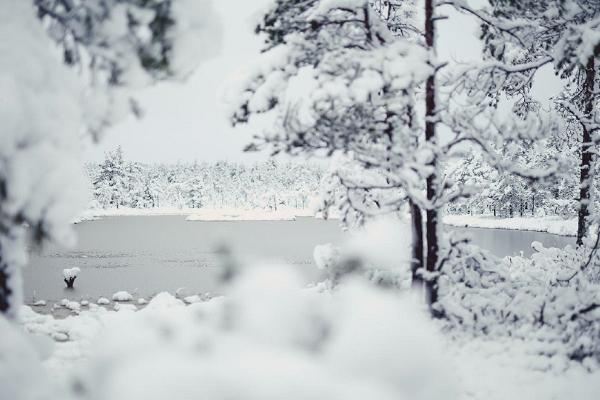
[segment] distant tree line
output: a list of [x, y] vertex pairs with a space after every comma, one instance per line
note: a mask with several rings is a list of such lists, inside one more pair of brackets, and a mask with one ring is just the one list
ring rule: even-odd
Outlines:
[[308, 208], [311, 199], [318, 195], [323, 169], [317, 165], [302, 163], [278, 162], [272, 159], [252, 165], [246, 165], [224, 161], [208, 163], [149, 164], [125, 160], [121, 147], [106, 153], [104, 161], [99, 164], [86, 164], [86, 170], [89, 177], [93, 196], [93, 208], [118, 208], [122, 207], [139, 208], [173, 207], [184, 208], [220, 208], [227, 207], [275, 209], [281, 206], [296, 208]]

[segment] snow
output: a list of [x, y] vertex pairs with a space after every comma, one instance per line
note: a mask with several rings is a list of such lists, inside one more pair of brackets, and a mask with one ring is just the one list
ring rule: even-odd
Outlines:
[[204, 300], [202, 296], [195, 294], [197, 295], [193, 295], [185, 297], [184, 300], [185, 303], [190, 304], [198, 303]]
[[38, 300], [34, 302], [33, 305], [34, 306], [38, 307], [42, 306], [46, 306], [46, 304], [47, 304], [45, 300]]
[[185, 219], [189, 221], [235, 221], [246, 220], [250, 221], [271, 220], [282, 220], [293, 221], [299, 216], [314, 216], [314, 212], [309, 209], [301, 209], [279, 208], [275, 210], [247, 209], [238, 209], [233, 208], [229, 209], [205, 209], [197, 210]]
[[75, 301], [71, 301], [65, 298], [66, 299], [62, 299], [60, 303], [61, 306], [68, 309], [72, 311], [78, 312], [80, 310], [81, 306], [81, 304], [80, 303]]
[[312, 217], [316, 213], [310, 208], [300, 209], [281, 207], [276, 210], [264, 209], [230, 208], [204, 208], [200, 209], [196, 208], [160, 207], [152, 208], [138, 208], [118, 207], [120, 208], [98, 209], [92, 209], [88, 210], [79, 217], [79, 221], [89, 220], [93, 220], [99, 217], [126, 216], [145, 216], [168, 215], [176, 215], [187, 216], [186, 220], [191, 221], [225, 221], [248, 220], [294, 220], [298, 217]]
[[[159, 400], [178, 392], [192, 398], [218, 399], [231, 397], [303, 399], [307, 398], [352, 400], [365, 398], [433, 400], [444, 399], [504, 400], [512, 398], [593, 400], [600, 389], [600, 369], [597, 364], [571, 362], [559, 351], [546, 354], [537, 353], [535, 340], [522, 337], [451, 336], [428, 317], [425, 311], [413, 297], [379, 289], [354, 277], [333, 291], [319, 291], [303, 288], [297, 273], [283, 265], [263, 265], [248, 266], [233, 285], [230, 296], [188, 305], [165, 292], [155, 296], [148, 307], [135, 311], [132, 307], [120, 308], [118, 312], [96, 308], [62, 320], [38, 314], [25, 306], [22, 311], [22, 324], [28, 332], [50, 336], [56, 343], [44, 365], [60, 382], [78, 378], [93, 398], [106, 400], [121, 396], [130, 399]], [[38, 367], [41, 380], [47, 375], [38, 360], [27, 369], [27, 376]], [[21, 385], [19, 390], [32, 390], [26, 385]]]
[[15, 0], [0, 1], [0, 54], [0, 93], [5, 93], [0, 98], [0, 158], [2, 162], [0, 173], [4, 194], [0, 200], [2, 233], [0, 241], [9, 279], [8, 286], [12, 289], [11, 304], [21, 304], [21, 284], [18, 269], [26, 263], [23, 222], [33, 226], [39, 226], [46, 236], [63, 245], [73, 244], [75, 239], [69, 221], [85, 203], [85, 181], [79, 157], [80, 136], [84, 127], [84, 118], [81, 105], [84, 99], [82, 87], [70, 69], [62, 63], [50, 40], [36, 16], [32, 3]]
[[136, 311], [137, 309], [137, 307], [133, 304], [129, 304], [115, 303], [114, 308], [113, 306], [114, 311]]
[[133, 300], [133, 296], [129, 293], [126, 291], [118, 291], [112, 295], [112, 299], [113, 301], [124, 302], [132, 301]]
[[495, 218], [488, 216], [450, 215], [444, 215], [443, 221], [446, 225], [461, 227], [487, 228], [494, 229], [521, 230], [543, 232], [564, 236], [576, 236], [577, 232], [577, 218], [564, 219], [560, 217], [524, 217], [502, 218]]
[[64, 279], [68, 280], [73, 278], [77, 278], [78, 274], [81, 272], [80, 268], [76, 267], [68, 269], [63, 269], [62, 273], [64, 278]]
[[100, 305], [106, 305], [110, 304], [110, 300], [104, 297], [100, 297], [97, 301], [97, 304]]
[[319, 245], [315, 246], [313, 253], [313, 257], [316, 265], [319, 269], [326, 269], [331, 267], [335, 265], [339, 261], [340, 257], [340, 249], [332, 244], [328, 242], [327, 244]]
[[174, 24], [170, 37], [172, 42], [170, 66], [178, 78], [185, 78], [195, 71], [200, 63], [216, 55], [221, 48], [221, 21], [214, 11], [211, 0], [178, 0], [171, 5], [171, 10], [173, 14]]
[[[61, 397], [49, 379], [47, 374], [40, 361], [42, 355], [29, 335], [24, 332], [22, 328], [8, 321], [4, 316], [0, 315], [0, 332], [2, 332], [2, 339], [0, 343], [0, 381], [1, 395], [2, 399], [18, 400], [51, 399], [55, 396]], [[35, 377], [35, 384], [32, 384], [32, 377]]]

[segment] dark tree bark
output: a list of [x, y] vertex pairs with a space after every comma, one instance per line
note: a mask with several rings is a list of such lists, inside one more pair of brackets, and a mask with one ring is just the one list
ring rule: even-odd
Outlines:
[[421, 289], [423, 286], [423, 278], [421, 274], [425, 266], [424, 259], [423, 227], [422, 215], [420, 207], [412, 201], [409, 201], [411, 215], [412, 235], [412, 245], [411, 249], [412, 255], [411, 263], [412, 279], [412, 285], [413, 289]]
[[[577, 245], [583, 245], [583, 239], [587, 233], [588, 227], [590, 192], [590, 172], [592, 164], [591, 139], [591, 133], [587, 122], [583, 122], [583, 134], [581, 148], [580, 173], [580, 180], [579, 182], [580, 190], [578, 220]], [[585, 72], [585, 80], [583, 84], [583, 104], [585, 117], [590, 118], [592, 114], [593, 110], [594, 82], [595, 78], [595, 60], [593, 55], [588, 61]]]
[[68, 289], [73, 289], [74, 285], [74, 284], [76, 277], [71, 277], [68, 279], [65, 278], [64, 281], [67, 286]]
[[[430, 204], [426, 212], [426, 239], [427, 243], [426, 258], [426, 270], [430, 273], [436, 272], [438, 263], [439, 251], [438, 228], [438, 210], [433, 204], [437, 195], [437, 164], [436, 155], [434, 154], [431, 164], [434, 168], [434, 172], [426, 179], [426, 192], [427, 198]], [[427, 142], [436, 145], [436, 88], [435, 71], [427, 79], [425, 92], [426, 100], [425, 138]], [[435, 34], [434, 5], [433, 0], [425, 0], [425, 40], [429, 51], [434, 51], [435, 47]], [[425, 295], [427, 303], [433, 315], [437, 314], [434, 308], [438, 298], [437, 287], [437, 279], [432, 279], [429, 277], [425, 281]]]
[[11, 288], [9, 284], [10, 276], [8, 266], [2, 257], [2, 248], [0, 245], [0, 313], [6, 315], [11, 307], [11, 298], [13, 293]]

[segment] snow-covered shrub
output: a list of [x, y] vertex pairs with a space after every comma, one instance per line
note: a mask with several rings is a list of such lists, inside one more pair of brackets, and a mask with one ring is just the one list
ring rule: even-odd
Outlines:
[[68, 269], [63, 269], [63, 272], [62, 272], [65, 284], [67, 285], [67, 288], [73, 288], [74, 284], [74, 282], [80, 272], [80, 268], [76, 267]]
[[88, 367], [77, 371], [77, 386], [84, 399], [105, 400], [118, 398], [154, 400], [176, 397], [181, 398], [224, 399], [228, 398], [259, 399], [317, 399], [362, 400], [366, 398], [430, 400], [456, 398], [456, 386], [451, 366], [447, 363], [440, 335], [424, 310], [409, 298], [379, 289], [362, 280], [350, 280], [333, 291], [322, 292], [303, 288], [303, 281], [294, 270], [282, 265], [260, 265], [243, 269], [228, 289], [228, 296], [188, 305], [165, 293], [155, 296], [145, 308], [124, 318], [113, 318], [107, 330], [100, 335]]
[[598, 281], [598, 262], [596, 254], [589, 254], [589, 250], [579, 250], [568, 246], [564, 249], [544, 248], [540, 243], [534, 242], [535, 253], [530, 258], [520, 257], [508, 257], [501, 260], [470, 244], [458, 240], [447, 252], [439, 280], [440, 307], [451, 330], [496, 336], [506, 336], [545, 343], [534, 350], [549, 354], [561, 353], [570, 359], [583, 360], [590, 357], [600, 361], [600, 285]]
[[576, 215], [579, 208], [578, 200], [568, 199], [555, 199], [551, 198], [545, 200], [543, 208], [548, 214], [560, 216], [564, 218], [572, 217]]
[[354, 274], [360, 274], [380, 286], [387, 287], [407, 287], [410, 280], [410, 250], [411, 234], [407, 225], [394, 217], [380, 217], [369, 221], [360, 228], [350, 232], [344, 243], [339, 247], [329, 244], [316, 246], [313, 253], [316, 265], [327, 272], [328, 283], [332, 286], [337, 285], [343, 277]]

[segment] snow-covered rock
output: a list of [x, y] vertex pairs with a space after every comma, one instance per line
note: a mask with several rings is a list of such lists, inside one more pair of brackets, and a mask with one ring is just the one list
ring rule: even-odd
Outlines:
[[115, 293], [112, 296], [113, 301], [124, 302], [132, 301], [133, 300], [133, 296], [131, 294], [126, 291], [119, 291]]
[[59, 342], [65, 342], [69, 340], [69, 336], [67, 333], [63, 332], [56, 332], [52, 334], [52, 338], [56, 341]]
[[38, 300], [33, 303], [33, 306], [39, 307], [43, 306], [47, 306], [45, 305], [47, 304], [45, 300]]
[[137, 303], [139, 305], [143, 305], [147, 304], [147, 300], [144, 298], [138, 298]]
[[97, 304], [100, 305], [106, 305], [110, 304], [110, 300], [104, 297], [100, 297], [97, 301]]
[[63, 301], [61, 301], [61, 305], [65, 308], [66, 308], [72, 311], [79, 311], [81, 307], [80, 303], [76, 301], [70, 301], [66, 299], [63, 299]]
[[133, 304], [128, 304], [120, 303], [116, 302], [113, 308], [116, 311], [136, 311], [137, 309], [137, 307]]
[[202, 301], [204, 301], [203, 300], [202, 296], [201, 296], [197, 294], [189, 296], [188, 296], [184, 298], [184, 302], [188, 304], [198, 303]]

